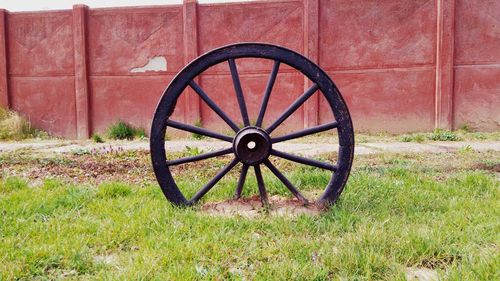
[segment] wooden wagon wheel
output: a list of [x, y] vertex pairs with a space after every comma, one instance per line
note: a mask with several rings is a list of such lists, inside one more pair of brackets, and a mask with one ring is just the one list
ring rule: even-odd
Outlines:
[[[301, 193], [269, 160], [270, 156], [277, 157], [331, 171], [332, 175], [323, 193], [314, 202], [324, 206], [333, 203], [340, 195], [347, 181], [352, 164], [354, 148], [354, 135], [350, 115], [340, 92], [325, 72], [312, 62], [300, 54], [285, 48], [273, 45], [257, 43], [242, 43], [227, 46], [213, 50], [197, 58], [178, 73], [164, 92], [155, 112], [150, 135], [150, 151], [155, 175], [166, 198], [175, 205], [186, 206], [195, 204], [222, 178], [239, 163], [243, 163], [240, 176], [235, 188], [236, 198], [240, 197], [249, 167], [253, 165], [262, 202], [267, 204], [267, 193], [261, 170], [262, 165], [267, 167], [289, 190], [297, 198], [306, 204], [310, 202]], [[251, 125], [242, 91], [235, 61], [241, 58], [256, 58], [266, 60], [272, 60], [274, 64], [266, 87], [259, 114], [255, 126]], [[244, 125], [241, 129], [204, 91], [194, 80], [198, 76], [210, 67], [221, 63], [228, 63], [235, 88], [236, 96]], [[279, 69], [283, 63], [299, 71], [312, 81], [312, 86], [299, 97], [268, 127], [261, 126]], [[174, 121], [170, 119], [179, 97], [186, 87], [191, 87], [211, 109], [221, 117], [234, 132], [233, 136], [223, 134], [206, 129]], [[224, 155], [234, 155], [233, 160], [223, 168], [191, 198], [186, 199], [178, 187], [170, 171], [171, 166], [217, 157]], [[328, 130], [337, 130], [339, 143], [337, 163], [328, 163], [283, 152], [273, 149], [273, 144], [280, 142], [299, 138]], [[184, 158], [167, 160], [165, 146], [165, 134], [167, 126], [232, 143], [230, 148]], [[316, 92], [322, 92], [332, 111], [334, 119], [328, 123], [277, 137], [272, 134], [278, 127]]]

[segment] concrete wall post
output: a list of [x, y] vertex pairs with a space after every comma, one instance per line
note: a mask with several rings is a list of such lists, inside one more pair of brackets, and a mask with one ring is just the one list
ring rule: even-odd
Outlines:
[[455, 0], [437, 0], [437, 20], [436, 73], [435, 98], [435, 128], [453, 130], [453, 102], [454, 80], [454, 48], [455, 18]]
[[7, 42], [6, 38], [7, 38], [6, 30], [7, 16], [8, 12], [4, 9], [0, 9], [0, 106], [5, 108], [9, 108], [9, 102], [8, 79], [7, 54]]
[[73, 36], [74, 48], [75, 88], [77, 139], [85, 139], [89, 138], [90, 134], [89, 103], [89, 92], [88, 75], [87, 54], [86, 21], [88, 7], [84, 5], [73, 5]]
[[[187, 64], [198, 56], [198, 4], [197, 0], [183, 0], [183, 23], [184, 31], [183, 35], [184, 47], [184, 63]], [[192, 124], [198, 121], [201, 121], [200, 102], [200, 98], [191, 88], [187, 88], [185, 104], [185, 122]], [[198, 83], [200, 81], [194, 81]]]
[[[317, 64], [319, 60], [319, 0], [305, 0], [304, 3], [304, 36], [303, 34], [304, 42], [303, 46], [304, 50], [304, 55]], [[319, 91], [308, 99], [304, 105], [304, 127], [306, 128], [318, 125], [319, 119]], [[312, 84], [308, 78], [304, 76], [304, 90], [308, 89]]]

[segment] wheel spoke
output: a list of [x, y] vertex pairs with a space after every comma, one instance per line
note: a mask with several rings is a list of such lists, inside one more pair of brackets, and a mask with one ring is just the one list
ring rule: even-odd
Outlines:
[[293, 104], [288, 107], [284, 113], [269, 127], [266, 129], [267, 133], [271, 134], [276, 128], [292, 114], [306, 101], [318, 90], [318, 86], [317, 84], [313, 84], [306, 92], [296, 100], [295, 100]]
[[259, 190], [259, 192], [262, 204], [265, 206], [266, 206], [269, 204], [266, 190], [260, 167], [260, 165], [255, 165], [254, 168], [257, 181]]
[[202, 135], [210, 137], [229, 142], [233, 142], [233, 138], [228, 136], [223, 135], [206, 129], [178, 122], [171, 120], [167, 120], [166, 123], [169, 126], [180, 130], [187, 131], [192, 133], [196, 133]]
[[242, 117], [244, 125], [245, 126], [250, 126], [250, 124], [247, 110], [245, 102], [241, 85], [236, 65], [234, 59], [229, 59], [228, 61], [234, 86]]
[[337, 170], [337, 166], [327, 163], [312, 159], [302, 157], [275, 150], [273, 149], [271, 152], [272, 155], [289, 160], [295, 162], [303, 164], [320, 168], [332, 171], [336, 171]]
[[211, 99], [208, 96], [203, 90], [196, 82], [192, 81], [190, 81], [189, 85], [205, 102], [208, 106], [222, 118], [227, 124], [230, 127], [236, 132], [240, 131], [239, 130], [239, 128], [224, 112], [220, 107], [218, 107], [216, 103]]
[[243, 164], [243, 165], [240, 176], [238, 182], [237, 188], [234, 197], [234, 199], [238, 199], [242, 197], [241, 196], [243, 188], [248, 170], [249, 166], [245, 164]]
[[198, 155], [194, 156], [181, 158], [174, 160], [168, 160], [167, 162], [167, 166], [172, 166], [191, 162], [198, 161], [211, 158], [228, 154], [234, 151], [233, 150], [232, 148], [227, 148], [229, 149], [225, 149]]
[[313, 134], [329, 130], [338, 127], [338, 123], [336, 121], [329, 123], [302, 130], [302, 131], [291, 133], [287, 135], [274, 138], [272, 138], [272, 143], [276, 143], [284, 141], [302, 137]]
[[263, 120], [267, 107], [270, 96], [279, 70], [280, 62], [275, 60], [274, 65], [271, 74], [268, 81], [260, 110], [256, 124], [257, 127], [261, 127], [262, 125]]
[[285, 176], [268, 160], [264, 161], [264, 163], [279, 180], [291, 191], [294, 196], [305, 204], [308, 204], [308, 200], [301, 194]]
[[223, 177], [239, 162], [238, 159], [235, 158], [227, 165], [221, 170], [217, 173], [215, 177], [213, 178], [201, 189], [188, 201], [188, 204], [191, 205], [195, 203], [202, 197]]

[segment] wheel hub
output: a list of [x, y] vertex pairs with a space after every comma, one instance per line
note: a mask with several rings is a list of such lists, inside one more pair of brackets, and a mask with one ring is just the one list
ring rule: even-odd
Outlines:
[[256, 165], [261, 163], [266, 160], [270, 153], [272, 147], [271, 140], [268, 134], [263, 130], [257, 127], [246, 127], [239, 132], [234, 139], [233, 146], [234, 152], [236, 156], [239, 160], [245, 164], [252, 165]]

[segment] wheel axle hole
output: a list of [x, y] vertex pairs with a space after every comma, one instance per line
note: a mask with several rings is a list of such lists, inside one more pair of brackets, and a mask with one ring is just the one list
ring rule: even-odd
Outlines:
[[256, 142], [252, 141], [251, 140], [248, 144], [247, 142], [247, 147], [251, 150], [255, 149], [257, 145], [256, 146]]

